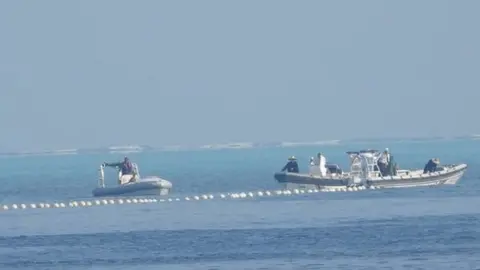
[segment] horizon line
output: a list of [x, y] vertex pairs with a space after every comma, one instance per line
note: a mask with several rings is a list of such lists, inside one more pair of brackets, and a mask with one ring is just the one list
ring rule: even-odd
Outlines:
[[397, 141], [406, 140], [417, 140], [460, 139], [480, 139], [480, 134], [471, 134], [473, 135], [450, 136], [395, 137], [378, 137], [350, 139], [316, 140], [318, 141], [282, 141], [260, 142], [243, 142], [215, 143], [198, 145], [177, 145], [152, 146], [144, 144], [130, 144], [103, 146], [96, 147], [72, 148], [36, 150], [0, 151], [0, 156], [36, 155], [42, 155], [46, 154], [61, 155], [77, 154], [79, 152], [90, 152], [97, 153], [100, 151], [110, 153], [127, 153], [144, 152], [145, 150], [158, 151], [172, 151], [205, 150], [238, 149], [268, 147], [288, 147], [316, 145], [337, 145], [341, 143], [358, 142], [372, 142], [386, 140], [393, 140]]

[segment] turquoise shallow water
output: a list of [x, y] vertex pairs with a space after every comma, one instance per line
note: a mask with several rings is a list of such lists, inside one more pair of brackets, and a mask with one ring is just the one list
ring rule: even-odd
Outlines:
[[[468, 163], [469, 169], [457, 186], [386, 190], [371, 190], [348, 193], [322, 193], [234, 200], [183, 201], [166, 203], [98, 206], [90, 208], [36, 209], [0, 211], [0, 269], [480, 269], [480, 231], [478, 227], [480, 216], [480, 199], [478, 141], [466, 140], [440, 141], [341, 144], [337, 145], [233, 150], [144, 153], [130, 154], [131, 158], [139, 164], [142, 175], [159, 175], [171, 180], [174, 186], [172, 196], [186, 196], [213, 193], [280, 189], [271, 175], [282, 167], [287, 156], [296, 155], [301, 163], [301, 169], [305, 170], [309, 157], [320, 151], [325, 153], [329, 161], [336, 162], [346, 169], [347, 159], [345, 151], [363, 148], [390, 148], [401, 167], [422, 167], [430, 157], [439, 157], [442, 163]], [[98, 165], [102, 162], [120, 159], [122, 155], [102, 154], [63, 156], [1, 157], [0, 169], [4, 172], [0, 192], [1, 204], [78, 200], [91, 198], [91, 190], [96, 186]]]

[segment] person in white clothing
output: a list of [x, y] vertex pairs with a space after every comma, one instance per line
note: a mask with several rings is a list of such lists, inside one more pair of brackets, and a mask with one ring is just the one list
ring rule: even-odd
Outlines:
[[327, 172], [326, 164], [326, 160], [325, 156], [322, 155], [322, 153], [318, 153], [317, 155], [318, 161], [318, 165], [321, 177], [322, 176], [326, 176]]
[[326, 158], [320, 153], [318, 153], [316, 158], [314, 159], [312, 156], [310, 159], [310, 168], [309, 170], [311, 175], [316, 174], [314, 175], [326, 176], [327, 172], [326, 163]]

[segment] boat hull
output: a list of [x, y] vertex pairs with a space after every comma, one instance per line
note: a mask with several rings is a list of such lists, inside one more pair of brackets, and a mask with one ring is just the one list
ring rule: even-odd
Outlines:
[[149, 178], [147, 179], [143, 179], [139, 181], [134, 183], [130, 183], [113, 187], [101, 187], [95, 188], [92, 192], [93, 196], [97, 197], [110, 196], [155, 196], [168, 195], [173, 185], [169, 181], [159, 178]]
[[314, 185], [320, 187], [328, 186], [331, 187], [343, 187], [349, 185], [349, 178], [325, 178], [318, 176], [308, 174], [281, 172], [275, 173], [274, 178], [280, 183], [285, 184], [289, 183], [293, 184], [306, 185]]
[[[361, 185], [369, 187], [382, 188], [390, 188], [413, 187], [439, 185], [445, 184], [450, 185], [455, 185], [461, 178], [464, 174], [467, 168], [466, 164], [458, 165], [447, 167], [443, 171], [425, 174], [422, 173], [389, 177], [380, 177], [363, 180]], [[313, 185], [320, 188], [323, 187], [346, 187], [352, 184], [352, 180], [348, 176], [333, 178], [322, 177], [308, 174], [290, 173], [285, 173], [275, 173], [274, 178], [280, 183], [287, 184], [287, 183], [303, 185]]]
[[466, 171], [467, 166], [463, 164], [457, 166], [455, 168], [445, 172], [438, 172], [427, 174], [423, 174], [417, 177], [413, 177], [405, 176], [399, 179], [391, 178], [385, 178], [385, 180], [367, 180], [367, 186], [372, 186], [378, 188], [397, 188], [418, 187], [423, 186], [450, 185], [455, 185], [463, 176]]

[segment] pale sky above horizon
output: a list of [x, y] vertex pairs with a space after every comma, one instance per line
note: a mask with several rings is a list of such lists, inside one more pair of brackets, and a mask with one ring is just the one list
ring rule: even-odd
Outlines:
[[480, 38], [478, 34], [480, 1], [456, 1], [312, 1], [154, 1], [26, 1], [20, 0], [0, 2], [0, 122], [2, 129], [0, 150], [56, 149], [131, 144], [167, 145], [176, 144], [203, 144], [242, 141], [288, 141], [346, 139], [361, 137], [446, 136], [480, 133], [477, 122], [480, 79]]

